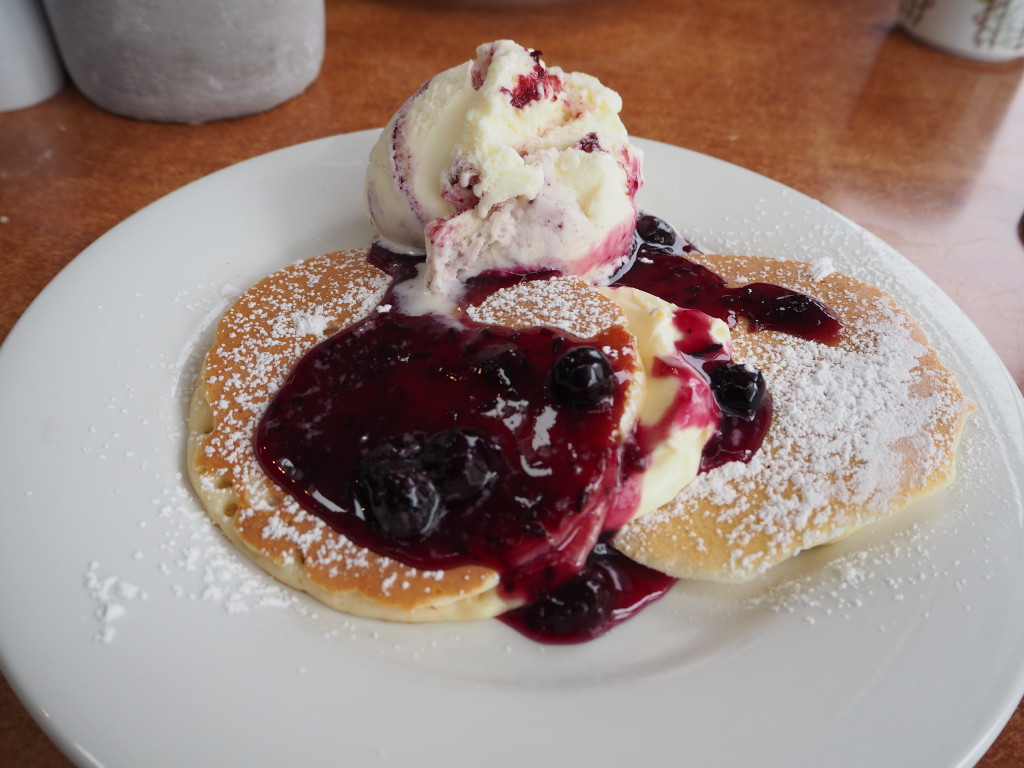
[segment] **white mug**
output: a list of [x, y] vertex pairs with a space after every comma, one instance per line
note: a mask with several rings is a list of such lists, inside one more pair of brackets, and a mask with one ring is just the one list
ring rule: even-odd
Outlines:
[[1007, 61], [1024, 56], [1024, 0], [901, 0], [898, 15], [900, 23], [908, 34], [942, 51], [970, 59], [993, 62]]

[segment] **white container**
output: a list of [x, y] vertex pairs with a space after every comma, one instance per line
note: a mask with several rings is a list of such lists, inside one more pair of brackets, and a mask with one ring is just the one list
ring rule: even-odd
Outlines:
[[38, 0], [0, 0], [0, 112], [20, 109], [40, 103], [57, 93], [65, 83], [64, 72], [44, 12]]
[[318, 76], [324, 53], [324, 0], [111, 0], [44, 0], [62, 57], [74, 84], [95, 104], [114, 113], [145, 120], [192, 123], [235, 117], [267, 110], [303, 92]]
[[942, 51], [966, 58], [991, 62], [1007, 61], [1024, 56], [1024, 0], [902, 0], [898, 15], [901, 26], [912, 36]]

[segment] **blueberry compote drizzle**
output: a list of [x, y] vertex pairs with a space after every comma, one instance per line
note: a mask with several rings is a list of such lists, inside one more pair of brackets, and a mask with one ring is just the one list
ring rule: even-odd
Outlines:
[[644, 214], [637, 220], [636, 257], [631, 267], [615, 284], [641, 289], [683, 308], [696, 309], [734, 325], [738, 317], [746, 317], [753, 331], [772, 330], [827, 344], [834, 344], [840, 339], [842, 326], [830, 310], [817, 300], [805, 294], [767, 283], [753, 283], [730, 288], [725, 280], [710, 270], [685, 258], [685, 254], [699, 252], [693, 244], [678, 235], [671, 226], [654, 216]]
[[[605, 342], [617, 347], [620, 337], [583, 341], [548, 327], [514, 330], [432, 315], [411, 316], [394, 310], [375, 313], [321, 343], [302, 358], [272, 401], [256, 432], [256, 452], [262, 468], [303, 506], [357, 544], [421, 569], [444, 569], [463, 564], [483, 564], [500, 572], [502, 594], [526, 602], [500, 618], [523, 634], [545, 643], [576, 643], [595, 638], [662, 596], [676, 581], [622, 556], [609, 546], [605, 517], [623, 476], [643, 467], [658, 435], [638, 435], [620, 452], [612, 443], [624, 407], [614, 362], [599, 351]], [[767, 283], [731, 288], [714, 273], [684, 258], [698, 250], [658, 218], [644, 215], [638, 219], [635, 264], [615, 284], [639, 288], [682, 307], [675, 320], [686, 333], [687, 309], [697, 309], [733, 324], [745, 316], [754, 330], [772, 329], [827, 343], [838, 340], [841, 325], [822, 304], [811, 298]], [[708, 379], [721, 414], [720, 431], [704, 449], [701, 471], [731, 460], [748, 461], [760, 445], [771, 418], [771, 401], [760, 372], [733, 362], [715, 339], [687, 332], [688, 346], [681, 350]], [[373, 246], [369, 259], [395, 279], [380, 308], [393, 300], [395, 285], [416, 275], [416, 260]], [[470, 283], [466, 295], [473, 304], [503, 285], [548, 275], [489, 275]]]
[[356, 543], [421, 569], [446, 569], [462, 564], [483, 564], [501, 573], [503, 594], [529, 602], [579, 571], [603, 529], [605, 513], [618, 485], [619, 457], [614, 436], [624, 411], [623, 385], [614, 377], [620, 366], [597, 349], [626, 347], [625, 331], [616, 328], [587, 343], [547, 326], [516, 330], [434, 315], [410, 315], [394, 310], [376, 313], [323, 341], [301, 359], [271, 403], [256, 432], [256, 452], [263, 469], [305, 507]]
[[501, 617], [502, 621], [532, 639], [551, 644], [572, 644], [594, 639], [626, 620], [665, 594], [677, 580], [636, 563], [600, 541], [591, 552], [582, 571], [574, 578], [549, 591], [530, 604], [508, 612]]

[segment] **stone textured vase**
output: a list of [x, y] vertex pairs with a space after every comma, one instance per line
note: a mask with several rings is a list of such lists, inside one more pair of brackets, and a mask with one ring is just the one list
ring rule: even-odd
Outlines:
[[303, 92], [319, 74], [324, 52], [324, 0], [43, 0], [64, 62], [75, 85], [94, 103], [111, 112], [143, 120], [194, 123], [241, 116], [267, 110]]

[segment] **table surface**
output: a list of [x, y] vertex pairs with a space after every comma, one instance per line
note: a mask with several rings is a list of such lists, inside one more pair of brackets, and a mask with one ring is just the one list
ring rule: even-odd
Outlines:
[[[1008, 367], [1018, 386], [1024, 386], [1024, 63], [984, 64], [954, 58], [914, 43], [895, 26], [896, 0], [827, 3], [805, 0], [711, 2], [707, 0], [591, 0], [415, 3], [410, 0], [327, 0], [327, 50], [321, 74], [308, 91], [272, 111], [240, 119], [192, 126], [140, 122], [106, 113], [89, 103], [72, 84], [42, 105], [0, 115], [0, 340], [56, 272], [104, 232], [168, 192], [230, 164], [298, 142], [383, 125], [400, 102], [430, 75], [471, 57], [476, 44], [505, 36], [544, 51], [549, 63], [593, 74], [624, 96], [624, 120], [632, 134], [690, 148], [754, 170], [822, 201], [887, 241], [929, 275], [970, 316]], [[0, 677], [0, 765], [69, 766]], [[1024, 766], [1024, 710], [1021, 706], [979, 764], [985, 768]]]

